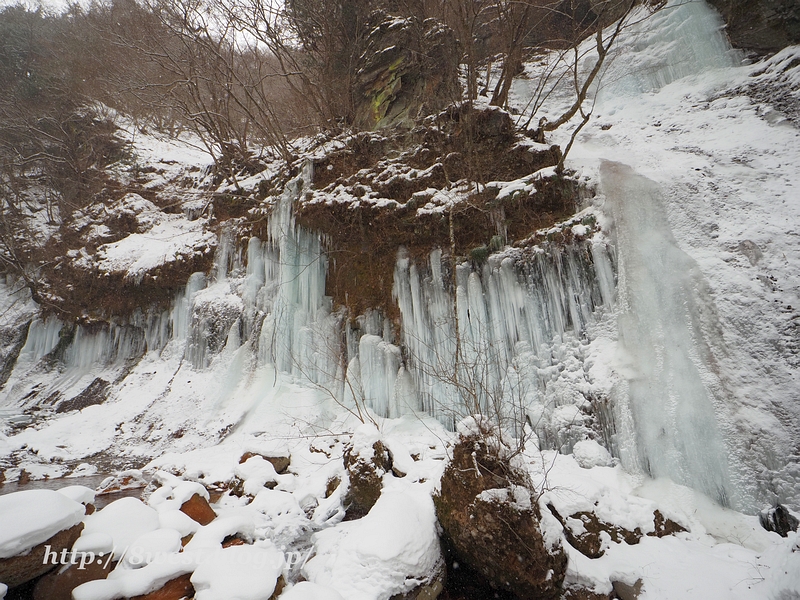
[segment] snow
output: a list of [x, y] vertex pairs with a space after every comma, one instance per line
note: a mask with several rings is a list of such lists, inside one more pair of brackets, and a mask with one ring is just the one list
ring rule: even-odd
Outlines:
[[95, 491], [88, 487], [76, 485], [59, 488], [57, 491], [74, 501], [83, 504], [92, 504], [95, 499]]
[[257, 455], [250, 458], [244, 463], [237, 466], [235, 473], [237, 477], [241, 478], [244, 482], [243, 488], [246, 494], [253, 495], [257, 494], [264, 486], [268, 482], [276, 482], [278, 476], [272, 464], [261, 456]]
[[233, 546], [219, 551], [200, 564], [191, 577], [191, 581], [196, 591], [195, 599], [200, 600], [265, 600], [271, 596], [275, 588], [276, 582], [284, 567], [284, 556], [270, 542], [261, 542], [255, 546]]
[[0, 559], [19, 555], [46, 541], [59, 532], [77, 525], [83, 518], [85, 509], [83, 505], [53, 490], [25, 490], [0, 496]]
[[309, 582], [300, 582], [290, 588], [281, 595], [281, 600], [344, 600], [344, 597], [334, 590]]
[[160, 555], [177, 553], [182, 549], [180, 532], [169, 529], [156, 529], [140, 536], [134, 540], [120, 561], [118, 568], [127, 569], [136, 569], [141, 568], [153, 562]]
[[116, 500], [85, 519], [85, 527], [79, 540], [92, 534], [105, 534], [112, 538], [114, 555], [117, 560], [143, 535], [154, 531], [160, 527], [158, 513], [136, 498], [129, 497]]
[[367, 515], [361, 519], [342, 523], [314, 535], [315, 556], [306, 563], [304, 571], [309, 581], [334, 588], [341, 596], [354, 600], [376, 600], [408, 592], [430, 575], [441, 560], [434, 507], [428, 492], [411, 489], [402, 492], [385, 491]]
[[139, 282], [149, 273], [158, 267], [167, 263], [190, 259], [193, 255], [210, 252], [216, 244], [216, 235], [204, 230], [205, 221], [200, 219], [191, 222], [183, 216], [171, 215], [164, 215], [163, 220], [156, 224], [145, 233], [134, 233], [117, 242], [102, 245], [97, 249], [96, 263], [102, 274], [121, 273], [128, 279]]
[[577, 463], [583, 468], [587, 469], [598, 466], [606, 467], [611, 466], [613, 460], [608, 450], [593, 440], [583, 440], [576, 443], [573, 447], [572, 455]]
[[161, 588], [169, 581], [194, 570], [195, 565], [193, 561], [184, 559], [180, 554], [159, 555], [157, 559], [146, 566], [134, 570], [121, 568], [117, 568], [109, 574], [108, 578], [87, 582], [75, 588], [72, 593], [73, 600], [113, 600], [147, 594]]

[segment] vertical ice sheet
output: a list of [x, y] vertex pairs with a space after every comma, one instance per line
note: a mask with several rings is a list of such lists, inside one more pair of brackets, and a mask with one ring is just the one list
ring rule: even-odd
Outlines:
[[36, 362], [55, 348], [59, 340], [59, 334], [62, 328], [62, 323], [54, 317], [50, 316], [46, 320], [36, 319], [30, 325], [27, 336], [26, 342], [20, 353], [20, 358], [24, 358], [32, 362]]
[[671, 232], [657, 185], [621, 164], [606, 162], [601, 167], [602, 186], [612, 210], [618, 238], [620, 285], [620, 312], [618, 320], [621, 347], [627, 357], [626, 374], [627, 392], [618, 395], [616, 411], [618, 443], [624, 466], [632, 470], [643, 469], [655, 477], [665, 476], [701, 491], [724, 504], [734, 501], [727, 464], [728, 452], [717, 420], [725, 415], [724, 399], [714, 397], [715, 377], [702, 359], [700, 347], [710, 344], [697, 324], [698, 297], [702, 290], [696, 283], [702, 276], [695, 262], [679, 248]]

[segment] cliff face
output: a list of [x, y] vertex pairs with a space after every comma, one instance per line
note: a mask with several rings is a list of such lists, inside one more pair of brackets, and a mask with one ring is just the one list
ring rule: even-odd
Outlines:
[[789, 45], [800, 43], [800, 5], [794, 0], [708, 0], [721, 13], [727, 25], [727, 32], [733, 46], [762, 53], [769, 53], [777, 51]]

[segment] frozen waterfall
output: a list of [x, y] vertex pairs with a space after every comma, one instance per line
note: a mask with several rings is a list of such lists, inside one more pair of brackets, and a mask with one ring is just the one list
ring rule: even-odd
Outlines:
[[625, 380], [615, 398], [617, 449], [625, 467], [634, 471], [642, 469], [655, 477], [667, 476], [678, 482], [700, 490], [726, 505], [733, 498], [728, 471], [727, 449], [718, 425], [718, 413], [724, 413], [724, 398], [713, 393], [720, 387], [702, 348], [709, 343], [698, 321], [698, 315], [703, 309], [702, 274], [693, 260], [679, 248], [671, 233], [657, 185], [621, 164], [605, 162], [601, 168], [602, 185], [613, 214], [619, 250], [620, 295], [618, 325]]
[[731, 48], [724, 33], [724, 23], [720, 15], [703, 0], [669, 0], [664, 7], [650, 15], [648, 7], [641, 7], [631, 15], [624, 34], [613, 48], [601, 77], [597, 98], [598, 104], [602, 106], [605, 100], [621, 96], [635, 96], [644, 93], [654, 92], [681, 78], [739, 64], [741, 54]]

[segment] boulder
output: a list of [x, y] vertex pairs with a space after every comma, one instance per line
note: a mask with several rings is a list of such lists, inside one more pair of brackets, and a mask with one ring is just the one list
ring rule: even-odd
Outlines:
[[69, 565], [52, 571], [41, 578], [37, 583], [33, 591], [33, 600], [72, 600], [72, 591], [81, 584], [99, 579], [105, 579], [118, 563], [103, 561], [99, 563], [94, 562], [88, 563], [81, 568], [77, 565]]
[[621, 581], [612, 581], [612, 585], [614, 592], [620, 600], [634, 600], [638, 599], [643, 589], [643, 581], [640, 579], [631, 585]]
[[180, 510], [182, 512], [201, 525], [207, 525], [216, 518], [216, 514], [208, 503], [208, 501], [199, 494], [193, 494], [189, 499], [181, 505]]
[[80, 523], [54, 535], [43, 543], [36, 546], [26, 554], [0, 559], [0, 580], [11, 588], [15, 587], [32, 580], [48, 572], [54, 568], [53, 559], [46, 561], [45, 553], [52, 557], [54, 552], [59, 561], [63, 550], [69, 550], [80, 535], [84, 525]]
[[504, 444], [486, 421], [470, 418], [459, 426], [460, 436], [441, 481], [441, 491], [433, 497], [445, 540], [458, 560], [482, 575], [493, 588], [511, 593], [520, 598], [557, 598], [560, 594], [568, 559], [560, 543], [560, 537], [546, 536], [540, 526], [541, 516], [530, 479], [523, 466], [515, 465], [513, 451]]
[[248, 451], [243, 454], [239, 460], [239, 464], [244, 464], [250, 457], [259, 456], [273, 465], [277, 474], [283, 474], [287, 471], [291, 461], [291, 456], [275, 455], [267, 455], [259, 453], [250, 452]]
[[346, 512], [345, 520], [353, 520], [365, 516], [377, 501], [381, 493], [383, 475], [392, 471], [392, 461], [390, 453], [384, 445], [377, 437], [377, 431], [365, 426], [355, 433], [353, 439], [344, 452], [343, 459], [349, 482], [349, 487], [344, 499], [344, 504]]
[[799, 522], [797, 518], [789, 512], [787, 508], [779, 503], [774, 506], [763, 510], [759, 513], [759, 521], [764, 529], [778, 533], [781, 537], [787, 537], [790, 531], [797, 531]]
[[67, 556], [62, 558], [61, 553], [69, 550], [82, 531], [85, 508], [82, 504], [53, 490], [25, 490], [0, 497], [0, 581], [12, 588], [29, 581], [53, 569], [55, 565], [65, 561]]

